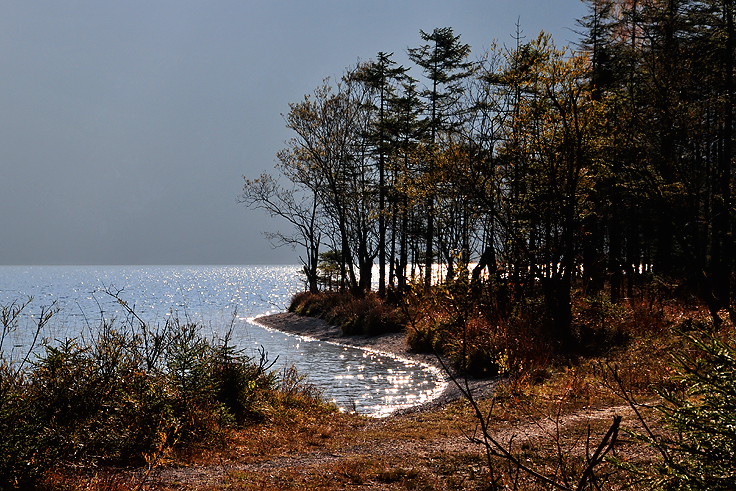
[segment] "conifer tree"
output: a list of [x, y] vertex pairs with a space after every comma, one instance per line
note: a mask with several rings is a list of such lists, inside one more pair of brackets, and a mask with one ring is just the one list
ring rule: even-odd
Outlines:
[[387, 233], [386, 220], [388, 214], [386, 208], [387, 185], [386, 184], [387, 162], [394, 149], [396, 134], [395, 116], [390, 113], [390, 100], [396, 96], [399, 83], [406, 78], [406, 69], [402, 66], [397, 67], [395, 62], [391, 59], [394, 53], [379, 52], [376, 60], [360, 65], [353, 75], [355, 79], [366, 84], [375, 94], [374, 100], [369, 100], [374, 116], [367, 136], [373, 147], [378, 169], [378, 240], [379, 282], [378, 291], [379, 295], [384, 295], [386, 286], [386, 237]]
[[[467, 59], [470, 53], [470, 45], [460, 43], [460, 36], [455, 36], [451, 27], [436, 28], [432, 33], [420, 32], [422, 39], [426, 44], [408, 50], [410, 59], [422, 69], [429, 84], [421, 93], [425, 100], [426, 112], [425, 124], [426, 138], [429, 148], [426, 174], [430, 183], [434, 182], [433, 176], [435, 168], [434, 157], [439, 133], [456, 131], [462, 120], [454, 109], [463, 92], [462, 81], [472, 74], [473, 66]], [[426, 203], [425, 268], [425, 289], [430, 287], [434, 255], [433, 251], [435, 236], [435, 194], [431, 187], [427, 190]]]

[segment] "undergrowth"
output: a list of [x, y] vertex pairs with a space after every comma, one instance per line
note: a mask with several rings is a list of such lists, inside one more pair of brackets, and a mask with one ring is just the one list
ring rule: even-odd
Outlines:
[[320, 318], [331, 324], [340, 326], [345, 335], [377, 335], [392, 332], [400, 332], [403, 328], [404, 321], [400, 310], [386, 302], [375, 294], [370, 292], [360, 296], [335, 292], [327, 292], [315, 293], [303, 292], [295, 295], [289, 307], [289, 311], [300, 315]]
[[[604, 294], [587, 295], [579, 290], [572, 292], [572, 339], [564, 343], [554, 337], [542, 292], [529, 285], [520, 289], [495, 277], [482, 283], [471, 281], [466, 270], [460, 268], [455, 277], [428, 290], [420, 283], [412, 284], [404, 295], [393, 293], [383, 298], [371, 292], [359, 296], [346, 292], [297, 293], [293, 298], [288, 310], [299, 315], [318, 317], [341, 328], [344, 334], [379, 335], [388, 332], [406, 331], [407, 344], [416, 351], [441, 355], [449, 361], [458, 374], [481, 378], [508, 375], [543, 378], [551, 366], [596, 356], [627, 345], [634, 337], [663, 332], [671, 326], [673, 313], [677, 309], [687, 315], [687, 309], [665, 302], [645, 284], [637, 290], [637, 296], [615, 304]], [[690, 316], [698, 310], [693, 307]]]
[[[696, 307], [650, 297], [644, 287], [635, 297], [613, 304], [603, 295], [588, 296], [575, 291], [572, 310], [575, 345], [563, 350], [547, 332], [543, 301], [532, 295], [518, 296], [497, 282], [481, 290], [462, 276], [426, 292], [419, 284], [399, 302], [386, 301], [373, 294], [358, 298], [331, 293], [297, 295], [290, 310], [343, 323], [346, 334], [375, 334], [402, 328], [415, 349], [438, 352], [452, 361], [458, 373], [481, 376], [508, 375], [489, 398], [478, 402], [479, 416], [464, 419], [468, 438], [487, 450], [485, 458], [474, 453], [468, 472], [460, 474], [453, 456], [443, 456], [430, 465], [418, 457], [372, 467], [360, 460], [336, 461], [322, 478], [357, 484], [374, 482], [385, 488], [435, 485], [438, 474], [461, 477], [458, 488], [472, 478], [481, 490], [487, 484], [510, 489], [548, 489], [552, 481], [562, 489], [606, 489], [650, 485], [675, 489], [733, 489], [733, 436], [734, 362], [733, 327], [726, 320], [718, 331]], [[146, 481], [97, 470], [132, 465], [146, 473], [167, 462], [198, 462], [310, 451], [331, 445], [331, 441], [354, 431], [318, 398], [320, 394], [293, 370], [274, 373], [265, 352], [251, 359], [234, 349], [227, 338], [205, 338], [198, 326], [173, 320], [158, 329], [139, 322], [104, 322], [91, 339], [73, 339], [46, 346], [37, 358], [4, 359], [0, 368], [0, 469], [1, 488], [84, 489], [85, 478], [93, 489], [125, 489]], [[623, 443], [617, 439], [620, 420], [566, 420], [564, 416], [628, 404], [642, 415], [638, 432], [622, 426], [629, 438]], [[519, 440], [514, 432], [494, 441], [500, 427], [524, 420], [544, 428], [545, 439]], [[427, 438], [432, 430], [445, 436], [448, 422], [437, 422], [434, 430], [426, 423], [385, 433], [384, 439]], [[15, 329], [25, 304], [2, 307], [3, 333]], [[614, 458], [591, 458], [597, 445]], [[474, 403], [472, 393], [456, 409]]]
[[[168, 461], [178, 453], [193, 453], [224, 446], [232, 429], [245, 427], [268, 419], [291, 405], [320, 404], [319, 394], [291, 369], [277, 374], [263, 349], [257, 357], [247, 356], [230, 344], [228, 333], [224, 338], [206, 338], [200, 326], [174, 319], [154, 328], [133, 315], [126, 322], [102, 321], [90, 338], [65, 339], [28, 353], [21, 359], [2, 356], [0, 360], [0, 461], [0, 489], [27, 489], [49, 483], [48, 476], [75, 470], [92, 469], [102, 466], [136, 466], [151, 469]], [[2, 306], [2, 339], [21, 326], [26, 302]]]

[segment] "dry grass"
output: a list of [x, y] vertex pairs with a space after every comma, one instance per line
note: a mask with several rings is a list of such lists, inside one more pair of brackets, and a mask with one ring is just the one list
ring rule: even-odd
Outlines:
[[[501, 489], [548, 489], [538, 480], [520, 471], [506, 459], [485, 457], [483, 446], [469, 442], [471, 438], [480, 436], [477, 417], [468, 401], [458, 401], [429, 412], [418, 412], [377, 420], [338, 412], [307, 398], [296, 404], [293, 398], [272, 406], [263, 421], [231, 433], [223, 446], [206, 451], [176, 454], [169, 465], [154, 472], [148, 482], [129, 472], [96, 473], [92, 478], [78, 474], [56, 474], [53, 489], [102, 491], [135, 488], [168, 490], [335, 489], [438, 489], [488, 489], [492, 484]], [[603, 330], [609, 333], [597, 337], [609, 343], [604, 349], [590, 349], [513, 373], [490, 399], [479, 401], [479, 409], [489, 416], [490, 434], [535, 470], [557, 481], [573, 486], [585, 467], [587, 459], [609, 428], [615, 415], [623, 415], [622, 430], [641, 430], [640, 423], [621, 397], [619, 380], [631, 396], [642, 402], [657, 401], [653, 388], [674, 383], [669, 354], [684, 347], [679, 332], [707, 317], [702, 311], [635, 301], [603, 316], [580, 305], [579, 321], [604, 318]], [[632, 464], [652, 461], [657, 455], [622, 431], [611, 455]], [[609, 463], [602, 463], [596, 473], [601, 489], [636, 488], [634, 477]], [[653, 410], [643, 411], [650, 424], [659, 425]]]

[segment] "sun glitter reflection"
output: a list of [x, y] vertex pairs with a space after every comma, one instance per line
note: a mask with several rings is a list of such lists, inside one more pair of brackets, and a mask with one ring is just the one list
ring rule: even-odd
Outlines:
[[[361, 389], [352, 401], [352, 408], [340, 407], [345, 411], [355, 411], [375, 417], [385, 417], [398, 410], [409, 408], [428, 402], [436, 398], [444, 391], [448, 384], [441, 370], [429, 365], [393, 355], [388, 353], [359, 348], [363, 353], [364, 363], [356, 365], [345, 365], [345, 372], [334, 375], [335, 384], [349, 389], [352, 384]], [[366, 378], [365, 372], [377, 370], [381, 371]], [[333, 402], [339, 403], [335, 398]]]
[[322, 390], [323, 398], [336, 404], [342, 411], [353, 412], [375, 417], [384, 417], [398, 410], [408, 408], [431, 401], [443, 393], [448, 384], [443, 372], [433, 366], [387, 353], [328, 341], [322, 341], [306, 336], [293, 335], [259, 325], [256, 318], [251, 318], [254, 337], [250, 345], [255, 349], [264, 347], [270, 353], [279, 353], [278, 366], [285, 367], [294, 366], [299, 373], [306, 376], [306, 381]]

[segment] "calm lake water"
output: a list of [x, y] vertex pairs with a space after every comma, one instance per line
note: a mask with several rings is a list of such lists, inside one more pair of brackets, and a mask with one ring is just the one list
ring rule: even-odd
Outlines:
[[41, 336], [47, 344], [69, 337], [83, 336], [100, 324], [102, 318], [122, 321], [127, 313], [105, 290], [116, 292], [150, 325], [163, 324], [170, 315], [202, 325], [206, 336], [223, 335], [233, 325], [233, 343], [255, 357], [262, 346], [270, 360], [278, 359], [274, 369], [293, 365], [313, 383], [324, 390], [324, 397], [342, 408], [374, 416], [384, 416], [396, 410], [425, 402], [440, 394], [446, 384], [442, 376], [436, 369], [391, 356], [290, 335], [262, 327], [253, 322], [255, 317], [285, 311], [292, 294], [303, 289], [296, 266], [37, 266], [32, 267], [0, 266], [0, 304], [5, 305], [33, 296], [33, 300], [25, 312], [24, 323], [2, 346], [7, 356], [17, 356], [31, 343], [32, 317], [55, 302], [59, 310]]

